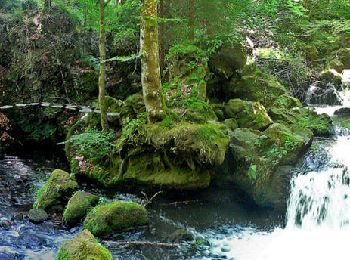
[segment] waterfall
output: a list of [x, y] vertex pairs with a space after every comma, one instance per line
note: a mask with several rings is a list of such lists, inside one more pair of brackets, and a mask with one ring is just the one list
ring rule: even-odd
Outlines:
[[350, 227], [350, 176], [348, 168], [350, 168], [350, 157], [348, 153], [350, 150], [350, 135], [337, 135], [336, 139], [333, 145], [327, 149], [330, 159], [325, 168], [320, 171], [310, 172], [295, 176], [291, 183], [291, 191], [287, 214], [287, 228], [298, 228], [311, 231], [318, 228], [342, 229]]

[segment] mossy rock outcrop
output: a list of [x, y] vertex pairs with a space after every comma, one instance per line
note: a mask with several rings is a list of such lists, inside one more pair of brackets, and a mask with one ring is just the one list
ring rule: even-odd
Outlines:
[[69, 173], [62, 170], [56, 169], [51, 174], [48, 180], [44, 186], [38, 191], [37, 197], [33, 207], [38, 209], [42, 209], [49, 213], [53, 213], [55, 212], [62, 213], [64, 209], [67, 202], [75, 190], [77, 189], [78, 185], [76, 181], [70, 177]]
[[88, 214], [84, 222], [84, 228], [89, 230], [93, 234], [96, 236], [106, 236], [114, 234], [116, 232], [120, 232], [136, 228], [138, 226], [146, 225], [148, 222], [147, 210], [141, 205], [133, 202], [113, 201], [115, 202], [108, 203], [94, 207]]
[[235, 163], [234, 169], [228, 169], [229, 177], [235, 184], [239, 188], [249, 195], [252, 200], [258, 205], [264, 207], [283, 208], [288, 197], [288, 186], [291, 175], [281, 170], [285, 170], [289, 166], [295, 164], [301, 154], [305, 152], [312, 139], [312, 132], [308, 130], [298, 133], [294, 132], [286, 126], [276, 123], [274, 123], [263, 132], [255, 130], [243, 128], [238, 128], [233, 132], [230, 145]]
[[113, 258], [112, 254], [96, 240], [89, 230], [85, 230], [80, 233], [76, 235], [76, 237], [71, 240], [65, 241], [60, 248], [57, 256], [57, 260], [85, 260], [89, 259], [100, 260], [112, 260]]
[[291, 129], [296, 132], [305, 132], [305, 130], [310, 130], [314, 136], [318, 136], [327, 137], [332, 135], [332, 120], [328, 115], [324, 114], [319, 115], [315, 112], [309, 109], [303, 107], [298, 99], [292, 97], [287, 95], [282, 95], [272, 104], [268, 110], [268, 113], [273, 121], [287, 126]]
[[73, 195], [68, 202], [63, 214], [63, 220], [67, 225], [71, 226], [78, 223], [80, 221], [85, 217], [89, 209], [90, 209], [98, 204], [99, 198], [98, 196], [84, 191], [78, 191], [73, 194]]
[[267, 112], [264, 106], [263, 106], [258, 102], [244, 101], [240, 99], [230, 99], [225, 106], [225, 114], [226, 118], [233, 118], [237, 121], [238, 127], [243, 128], [249, 128], [258, 130], [262, 129], [266, 129], [273, 122], [267, 113]]
[[259, 102], [266, 107], [268, 107], [280, 96], [287, 93], [287, 92], [283, 85], [281, 85], [274, 76], [263, 72], [257, 69], [251, 68], [247, 66], [242, 73], [240, 77], [233, 77], [230, 82], [226, 83], [223, 90], [226, 98], [239, 98], [243, 100]]
[[[208, 187], [214, 173], [212, 169], [222, 164], [225, 159], [229, 141], [229, 137], [225, 134], [228, 130], [224, 124], [217, 123], [195, 124], [187, 122], [179, 122], [170, 127], [163, 126], [163, 122], [155, 124], [145, 124], [137, 125], [137, 132], [133, 133], [123, 134], [118, 140], [116, 145], [120, 150], [115, 149], [105, 153], [96, 152], [95, 156], [86, 154], [87, 149], [81, 150], [81, 146], [73, 142], [70, 149], [71, 167], [73, 172], [79, 176], [80, 175], [96, 180], [105, 186], [109, 187], [127, 182], [151, 185], [172, 189], [195, 189]], [[75, 158], [81, 158], [82, 154], [85, 160], [80, 162]], [[84, 165], [84, 167], [79, 167], [79, 163]]]

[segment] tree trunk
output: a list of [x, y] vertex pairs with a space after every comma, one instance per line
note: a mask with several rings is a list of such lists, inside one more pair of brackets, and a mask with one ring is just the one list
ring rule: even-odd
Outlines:
[[44, 3], [44, 8], [48, 10], [49, 9], [50, 9], [52, 4], [51, 1], [52, 0], [45, 0]]
[[[159, 25], [159, 47], [160, 65], [161, 77], [163, 77], [162, 71], [164, 70], [165, 62], [165, 39], [165, 24], [163, 20]], [[159, 3], [159, 16], [160, 18], [164, 18], [166, 17], [165, 12], [166, 8], [165, 7], [165, 1], [167, 0], [160, 0]]]
[[189, 0], [189, 33], [189, 38], [192, 43], [195, 39], [195, 12], [196, 0]]
[[158, 21], [157, 20], [157, 0], [144, 0], [142, 10], [141, 38], [140, 39], [142, 59], [141, 57], [142, 69], [141, 78], [143, 91], [144, 101], [145, 104], [149, 122], [154, 122], [161, 121], [165, 115], [165, 107], [162, 96], [161, 89], [160, 69], [159, 58]]
[[104, 0], [100, 0], [100, 34], [99, 41], [100, 63], [100, 69], [98, 85], [99, 87], [99, 95], [98, 99], [101, 113], [101, 126], [103, 131], [107, 131], [108, 129], [107, 109], [106, 105], [105, 94], [105, 89], [106, 81], [105, 83], [106, 71], [105, 72], [106, 68], [105, 62], [106, 58], [106, 44], [105, 23], [105, 4]]

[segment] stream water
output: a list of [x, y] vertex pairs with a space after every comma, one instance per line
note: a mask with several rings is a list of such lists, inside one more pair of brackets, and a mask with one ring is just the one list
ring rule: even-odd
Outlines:
[[[341, 260], [349, 259], [347, 246], [350, 235], [350, 132], [335, 126], [333, 138], [319, 138], [314, 141], [309, 151], [301, 160], [295, 169], [295, 174], [291, 181], [291, 190], [286, 215], [282, 216], [272, 211], [259, 210], [251, 206], [242, 204], [229, 188], [206, 190], [183, 200], [159, 199], [150, 209], [151, 225], [134, 232], [118, 234], [108, 240], [133, 240], [168, 241], [169, 234], [182, 228], [188, 229], [198, 238], [203, 238], [204, 244], [198, 247], [185, 242], [180, 247], [168, 248], [144, 246], [134, 247], [116, 245], [103, 241], [117, 259], [221, 259], [252, 260], [311, 259], [324, 260], [334, 259]], [[0, 260], [15, 259], [54, 259], [59, 246], [63, 240], [73, 237], [81, 228], [67, 229], [58, 222], [50, 221], [36, 225], [29, 222], [26, 215], [33, 203], [35, 191], [45, 180], [52, 169], [57, 168], [57, 160], [53, 157], [33, 155], [31, 156], [8, 156], [0, 161]], [[138, 200], [133, 194], [113, 194], [112, 198]], [[337, 107], [321, 107], [315, 109], [321, 113], [325, 112], [332, 115]]]

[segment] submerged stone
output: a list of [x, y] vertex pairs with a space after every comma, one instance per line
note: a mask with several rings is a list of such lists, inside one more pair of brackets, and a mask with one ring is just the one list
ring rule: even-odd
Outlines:
[[100, 260], [112, 260], [113, 258], [112, 254], [96, 240], [89, 230], [84, 230], [71, 240], [65, 241], [60, 248], [57, 256], [57, 260], [85, 260], [89, 259]]
[[168, 239], [169, 239], [170, 243], [171, 242], [177, 243], [185, 241], [193, 241], [195, 239], [193, 234], [187, 230], [185, 229], [179, 229], [170, 234]]
[[106, 236], [114, 234], [116, 232], [120, 232], [131, 229], [135, 228], [138, 226], [144, 225], [148, 223], [148, 219], [147, 210], [141, 205], [133, 202], [113, 201], [115, 202], [108, 203], [101, 205], [96, 206], [88, 213], [84, 222], [84, 228], [89, 230], [93, 234], [97, 236]]
[[343, 107], [339, 109], [334, 112], [334, 115], [339, 116], [350, 116], [350, 107]]
[[78, 191], [73, 194], [73, 195], [68, 202], [68, 203], [63, 214], [63, 220], [66, 224], [71, 226], [72, 225], [76, 224], [85, 217], [89, 209], [98, 204], [99, 198], [99, 197], [90, 193], [83, 191]]
[[44, 186], [39, 190], [34, 206], [35, 209], [42, 209], [50, 213], [58, 212], [59, 213], [63, 212], [64, 208], [66, 204], [73, 192], [77, 189], [78, 185], [76, 181], [72, 179], [68, 173], [62, 170], [56, 169], [51, 174], [48, 180]]
[[30, 209], [28, 215], [30, 221], [34, 223], [40, 223], [48, 219], [48, 214], [42, 209]]

